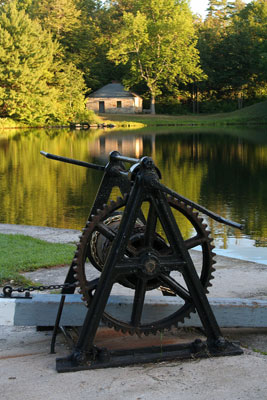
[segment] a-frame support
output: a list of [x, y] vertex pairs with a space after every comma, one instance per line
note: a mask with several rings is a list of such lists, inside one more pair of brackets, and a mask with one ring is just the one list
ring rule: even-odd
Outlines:
[[[57, 359], [57, 372], [63, 372], [126, 365], [139, 362], [150, 362], [156, 360], [166, 360], [180, 358], [189, 358], [193, 356], [203, 357], [225, 355], [234, 355], [241, 354], [242, 350], [236, 345], [225, 340], [222, 335], [207, 298], [203, 287], [194, 266], [168, 202], [166, 196], [156, 184], [159, 178], [158, 173], [152, 160], [145, 156], [141, 161], [131, 172], [134, 177], [119, 227], [107, 256], [99, 281], [91, 302], [76, 345], [71, 355], [65, 358]], [[94, 339], [111, 292], [113, 285], [126, 275], [135, 274], [138, 278], [138, 274], [156, 277], [174, 270], [179, 271], [183, 277], [189, 293], [188, 300], [199, 314], [207, 338], [206, 342], [197, 341], [186, 345], [177, 345], [122, 351], [111, 351], [94, 347]], [[143, 202], [149, 200], [152, 205], [147, 219], [145, 237], [148, 244], [146, 253], [139, 257], [134, 257], [129, 260], [124, 255], [138, 216], [142, 213], [141, 208]], [[162, 257], [149, 249], [149, 237], [157, 218], [160, 221], [172, 252], [170, 257]], [[141, 287], [135, 296], [133, 304], [132, 321], [137, 327], [140, 322], [144, 300], [144, 293], [145, 289]]]

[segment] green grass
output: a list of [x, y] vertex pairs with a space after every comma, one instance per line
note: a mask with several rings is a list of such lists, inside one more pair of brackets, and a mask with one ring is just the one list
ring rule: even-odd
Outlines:
[[[242, 109], [227, 113], [207, 114], [170, 115], [162, 114], [153, 115], [147, 114], [100, 114], [99, 116], [92, 114], [90, 118], [82, 115], [79, 117], [91, 123], [99, 123], [103, 122], [115, 124], [117, 128], [134, 129], [150, 126], [184, 126], [199, 125], [197, 126], [232, 125], [261, 124], [267, 124], [267, 100]], [[26, 127], [26, 124], [19, 123], [9, 118], [0, 118], [0, 129], [13, 128], [17, 127], [19, 128]], [[27, 127], [35, 127], [34, 123]]]
[[17, 285], [24, 284], [28, 284], [32, 283], [20, 274], [22, 272], [32, 271], [41, 267], [50, 267], [52, 266], [69, 264], [73, 257], [75, 246], [73, 245], [49, 243], [44, 241], [27, 236], [21, 235], [10, 235], [0, 234], [0, 284], [4, 284], [10, 282]]
[[236, 111], [227, 113], [209, 114], [203, 114], [175, 115], [163, 115], [159, 114], [155, 115], [145, 114], [101, 114], [101, 118], [112, 122], [119, 127], [122, 126], [127, 126], [138, 123], [143, 124], [143, 126], [164, 126], [181, 125], [185, 126], [196, 125], [226, 125], [259, 124], [267, 124], [267, 101], [265, 101]]
[[252, 350], [257, 353], [261, 354], [262, 355], [267, 355], [267, 352], [259, 350], [260, 349], [253, 348]]

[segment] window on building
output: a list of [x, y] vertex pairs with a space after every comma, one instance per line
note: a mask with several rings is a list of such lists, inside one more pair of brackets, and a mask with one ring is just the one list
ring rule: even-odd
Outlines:
[[122, 102], [121, 101], [117, 101], [117, 108], [121, 108], [122, 106]]

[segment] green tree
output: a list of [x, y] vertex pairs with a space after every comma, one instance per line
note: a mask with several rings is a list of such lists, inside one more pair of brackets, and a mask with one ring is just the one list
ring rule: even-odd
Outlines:
[[[29, 8], [29, 12], [32, 18], [37, 20], [45, 30], [52, 32], [55, 37], [59, 40], [72, 31], [79, 25], [80, 10], [77, 9], [76, 4], [73, 0], [32, 0], [32, 4]], [[24, 2], [26, 0], [19, 0]]]
[[199, 56], [196, 47], [196, 39], [194, 31], [192, 15], [189, 8], [187, 1], [164, 0], [138, 0], [135, 3], [133, 12], [123, 12], [122, 23], [119, 30], [111, 37], [111, 47], [107, 56], [118, 65], [122, 64], [127, 65], [129, 71], [130, 77], [124, 80], [127, 86], [131, 86], [140, 82], [145, 82], [151, 97], [151, 112], [155, 114], [155, 98], [161, 93], [162, 87], [166, 87], [170, 90], [180, 82], [186, 83], [191, 81], [195, 78], [199, 79], [202, 73], [199, 63]]
[[[243, 106], [243, 98], [255, 99], [262, 96], [266, 93], [266, 72], [267, 68], [265, 55], [267, 54], [266, 43], [267, 28], [266, 27], [266, 11], [267, 5], [266, 1], [256, 0], [246, 6], [242, 1], [237, 1], [224, 3], [224, 7], [228, 7], [229, 13], [224, 17], [214, 12], [213, 16], [209, 15], [200, 27], [198, 37], [198, 48], [200, 52], [201, 62], [202, 67], [208, 78], [205, 83], [202, 83], [202, 94], [208, 99], [227, 100], [231, 99], [237, 103], [239, 108]], [[215, 4], [223, 6], [221, 1], [210, 2], [214, 10]]]
[[214, 18], [225, 19], [227, 14], [227, 0], [209, 0], [209, 2], [207, 10], [208, 14], [208, 18]]
[[[81, 73], [72, 65], [64, 65], [57, 55], [61, 53], [58, 43], [52, 40], [51, 35], [42, 29], [38, 22], [32, 20], [26, 15], [24, 10], [17, 10], [17, 1], [11, 1], [4, 8], [0, 14], [0, 116], [30, 122], [42, 123], [46, 121], [66, 121], [72, 118], [78, 109], [84, 110], [84, 86]], [[71, 90], [74, 94], [70, 103]], [[71, 85], [75, 89], [70, 89]]]
[[84, 82], [83, 75], [76, 67], [73, 63], [63, 64], [62, 67], [55, 72], [54, 78], [56, 86], [58, 92], [58, 96], [56, 104], [57, 109], [56, 112], [57, 118], [61, 121], [75, 121], [89, 117], [89, 115], [86, 115], [85, 106], [85, 99], [86, 87]]
[[107, 60], [106, 54], [108, 49], [108, 42], [105, 40], [109, 33], [110, 26], [112, 26], [112, 22], [109, 21], [109, 16], [105, 7], [94, 0], [82, 0], [77, 5], [77, 7], [80, 12], [79, 23], [73, 31], [62, 40], [66, 60], [75, 64], [77, 68], [83, 71], [86, 84], [88, 88], [96, 89], [109, 82], [111, 78], [110, 76], [111, 62]]
[[267, 81], [267, 4], [266, 0], [255, 0], [245, 7], [234, 20], [233, 27], [234, 34], [246, 37], [247, 43], [247, 47], [251, 50], [252, 56], [251, 81], [255, 79], [261, 84]]

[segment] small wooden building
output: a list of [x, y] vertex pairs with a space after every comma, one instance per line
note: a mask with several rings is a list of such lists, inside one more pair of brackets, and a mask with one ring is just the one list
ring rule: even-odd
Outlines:
[[110, 83], [89, 95], [87, 99], [86, 105], [87, 109], [92, 110], [97, 113], [142, 113], [142, 98], [136, 94], [125, 89], [122, 84], [118, 83]]

